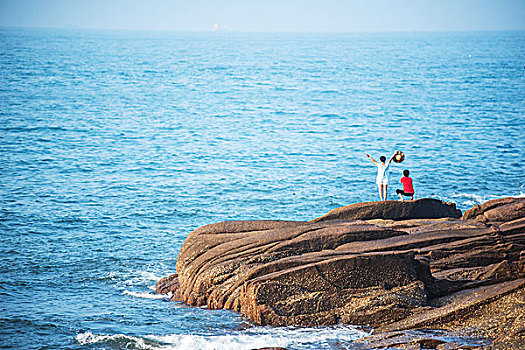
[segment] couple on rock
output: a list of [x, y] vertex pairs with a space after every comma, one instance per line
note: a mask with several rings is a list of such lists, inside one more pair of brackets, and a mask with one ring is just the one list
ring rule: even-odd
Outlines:
[[[365, 155], [376, 165], [378, 170], [376, 179], [376, 183], [378, 186], [380, 198], [381, 201], [386, 201], [390, 167], [391, 161], [397, 159], [397, 162], [401, 162], [404, 158], [404, 155], [400, 151], [394, 153], [386, 164], [386, 156], [380, 156], [380, 162], [378, 162], [372, 158], [369, 154]], [[396, 192], [399, 196], [401, 201], [405, 201], [403, 196], [410, 197], [410, 200], [413, 200], [414, 190], [412, 182], [412, 178], [409, 177], [409, 170], [403, 170], [403, 177], [399, 180], [403, 185], [403, 190], [397, 189]]]

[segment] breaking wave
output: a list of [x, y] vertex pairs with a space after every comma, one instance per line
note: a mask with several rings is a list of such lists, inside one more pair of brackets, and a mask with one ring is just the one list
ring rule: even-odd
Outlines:
[[125, 290], [123, 294], [132, 296], [137, 298], [156, 299], [170, 299], [171, 297], [171, 293], [167, 294], [150, 293], [146, 292], [136, 292]]
[[177, 350], [195, 349], [210, 350], [243, 350], [270, 347], [281, 347], [293, 350], [335, 349], [344, 348], [352, 344], [354, 340], [368, 335], [368, 333], [350, 326], [338, 326], [334, 327], [302, 328], [285, 327], [281, 328], [265, 327], [256, 327], [246, 330], [238, 331], [223, 335], [210, 335], [176, 334], [159, 336], [155, 335], [149, 335], [142, 337], [130, 336], [121, 334], [111, 335], [98, 335], [88, 332], [77, 335], [76, 339], [81, 345], [100, 343], [108, 345], [117, 345], [132, 349], [154, 349]]

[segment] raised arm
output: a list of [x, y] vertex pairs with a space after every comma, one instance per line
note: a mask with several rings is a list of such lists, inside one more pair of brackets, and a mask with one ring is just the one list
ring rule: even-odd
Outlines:
[[390, 163], [394, 158], [397, 153], [396, 151], [391, 157], [388, 162], [389, 165]]
[[368, 154], [365, 155], [373, 162], [373, 163], [377, 165], [378, 164], [376, 160], [375, 160]]

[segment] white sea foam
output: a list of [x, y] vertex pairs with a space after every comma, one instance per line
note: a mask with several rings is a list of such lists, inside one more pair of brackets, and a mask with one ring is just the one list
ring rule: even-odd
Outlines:
[[[132, 271], [115, 285], [123, 294], [130, 295], [137, 298], [158, 299], [169, 299], [172, 295], [163, 295], [155, 293], [156, 289], [156, 284], [162, 277], [155, 273], [147, 271], [139, 271]], [[152, 292], [138, 292], [132, 290], [140, 290], [146, 288]], [[163, 274], [168, 276], [168, 273]]]
[[138, 271], [138, 274], [142, 276], [144, 279], [152, 281], [157, 281], [161, 279], [162, 277], [163, 276], [159, 276], [151, 272], [145, 271]]
[[470, 200], [470, 202], [472, 202], [478, 204], [482, 203], [483, 202], [483, 198], [480, 196], [475, 194], [463, 193], [456, 193], [452, 195], [455, 198], [466, 198]]
[[345, 344], [349, 345], [356, 339], [369, 334], [349, 326], [340, 326], [338, 327], [306, 328], [284, 328], [258, 327], [225, 335], [206, 336], [200, 335], [177, 335], [155, 336], [147, 336], [149, 338], [169, 345], [169, 349], [178, 350], [186, 349], [221, 350], [240, 350], [253, 349], [267, 347], [292, 347], [298, 349], [330, 349], [337, 345], [338, 347]]
[[96, 335], [88, 331], [77, 335], [76, 340], [82, 345], [101, 343], [116, 344], [124, 348], [151, 350], [185, 350], [189, 349], [210, 350], [243, 350], [267, 347], [279, 347], [299, 349], [324, 349], [343, 348], [356, 339], [369, 334], [349, 326], [339, 326], [337, 327], [303, 328], [293, 328], [285, 327], [281, 328], [263, 327], [257, 327], [242, 331], [236, 331], [226, 335], [191, 335], [193, 334], [159, 336], [155, 335], [149, 335], [142, 337], [129, 336], [124, 334], [108, 335]]
[[165, 294], [152, 293], [144, 292], [135, 292], [126, 290], [121, 294], [123, 294], [132, 296], [137, 298], [156, 299], [170, 299], [171, 297], [171, 293]]
[[475, 205], [476, 205], [480, 204], [484, 202], [484, 198], [478, 195], [469, 193], [455, 193], [451, 196], [454, 198], [457, 198], [458, 206], [464, 208], [469, 208]]
[[119, 348], [133, 349], [146, 350], [153, 350], [162, 349], [161, 346], [149, 340], [143, 338], [125, 335], [124, 334], [106, 335], [96, 335], [89, 331], [84, 333], [78, 334], [76, 337], [77, 342], [82, 345], [86, 345], [100, 343], [110, 343], [118, 345]]
[[456, 193], [451, 196], [455, 198], [465, 199], [461, 201], [458, 201], [461, 206], [469, 208], [473, 206], [481, 204], [488, 200], [496, 199], [505, 197], [524, 198], [525, 193], [521, 191], [519, 195], [487, 195], [483, 197], [475, 194], [463, 193]]
[[147, 286], [149, 288], [151, 281], [157, 282], [163, 277], [167, 275], [161, 276], [151, 272], [147, 271], [136, 271], [131, 274], [123, 281], [119, 283], [124, 285], [131, 286], [138, 286], [136, 285]]
[[476, 205], [480, 204], [480, 202], [478, 202], [470, 200], [466, 200], [466, 201], [461, 202], [462, 205], [466, 207], [472, 207]]
[[158, 337], [163, 341], [170, 344], [169, 345], [168, 349], [173, 350], [199, 349], [204, 350], [240, 350], [255, 349], [267, 347], [286, 347], [293, 343], [293, 341], [288, 339], [272, 337], [268, 335], [264, 336], [234, 335], [210, 336], [184, 335], [175, 335], [173, 336]]

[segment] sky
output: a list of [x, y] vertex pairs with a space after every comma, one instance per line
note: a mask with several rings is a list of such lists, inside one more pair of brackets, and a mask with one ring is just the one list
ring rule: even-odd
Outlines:
[[214, 28], [238, 32], [254, 31], [259, 32], [348, 32], [429, 31], [502, 30], [525, 30], [525, 0], [214, 0], [0, 0], [0, 26], [59, 27], [106, 29], [196, 31], [210, 31]]

